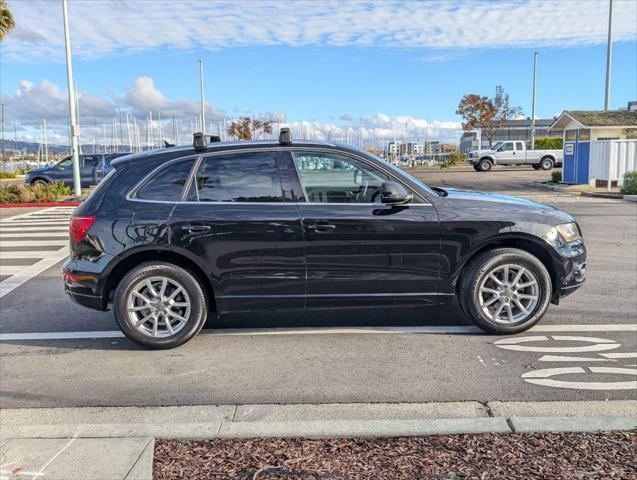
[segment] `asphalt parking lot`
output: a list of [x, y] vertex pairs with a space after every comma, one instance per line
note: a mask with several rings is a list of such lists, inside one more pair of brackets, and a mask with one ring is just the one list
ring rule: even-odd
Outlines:
[[574, 215], [582, 226], [589, 253], [588, 282], [581, 290], [550, 309], [538, 328], [514, 337], [494, 337], [477, 332], [461, 318], [457, 308], [382, 309], [347, 311], [269, 313], [233, 316], [209, 324], [201, 335], [177, 350], [154, 352], [143, 350], [119, 335], [111, 312], [96, 312], [74, 305], [63, 295], [60, 262], [65, 254], [67, 209], [44, 210], [3, 218], [0, 245], [0, 368], [1, 378], [0, 407], [177, 405], [270, 403], [411, 402], [478, 400], [592, 400], [637, 398], [637, 239], [637, 205], [628, 202], [578, 197], [530, 186], [531, 181], [548, 179], [551, 173], [520, 169], [476, 173], [471, 169], [452, 170], [417, 169], [413, 173], [432, 185], [495, 191], [523, 196], [556, 206]]

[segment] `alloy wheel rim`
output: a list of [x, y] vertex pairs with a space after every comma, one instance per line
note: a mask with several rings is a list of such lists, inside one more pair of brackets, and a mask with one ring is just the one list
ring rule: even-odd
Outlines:
[[514, 264], [504, 264], [496, 267], [489, 271], [480, 284], [478, 292], [480, 307], [484, 315], [493, 322], [504, 324], [512, 324], [524, 321], [532, 315], [539, 302], [539, 286], [538, 279], [532, 271], [522, 265]]
[[173, 336], [183, 329], [189, 320], [192, 308], [191, 300], [185, 287], [175, 280], [164, 276], [155, 276], [141, 280], [133, 286], [128, 296], [127, 303], [127, 312], [129, 321], [136, 330], [147, 336], [158, 338]]

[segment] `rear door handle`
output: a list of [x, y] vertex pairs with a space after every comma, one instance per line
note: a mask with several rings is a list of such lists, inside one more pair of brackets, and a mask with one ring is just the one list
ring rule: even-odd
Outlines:
[[188, 225], [183, 228], [190, 233], [205, 233], [211, 230], [211, 226], [205, 225]]
[[329, 222], [318, 222], [313, 224], [310, 224], [306, 227], [310, 230], [313, 230], [317, 232], [327, 232], [336, 229], [336, 225], [328, 223]]

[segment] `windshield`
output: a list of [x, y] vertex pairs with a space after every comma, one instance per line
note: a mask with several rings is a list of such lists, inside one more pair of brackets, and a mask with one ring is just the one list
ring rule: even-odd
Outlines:
[[501, 140], [500, 142], [496, 142], [495, 144], [491, 146], [491, 150], [496, 150], [501, 146], [503, 142]]

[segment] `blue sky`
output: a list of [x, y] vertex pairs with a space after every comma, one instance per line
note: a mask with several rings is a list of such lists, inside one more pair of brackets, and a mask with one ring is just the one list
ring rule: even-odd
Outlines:
[[[493, 94], [496, 85], [503, 85], [514, 103], [530, 115], [533, 50], [539, 51], [537, 116], [546, 118], [566, 109], [600, 109], [603, 105], [606, 52], [605, 40], [607, 1], [585, 1], [577, 12], [573, 2], [519, 0], [508, 2], [317, 2], [305, 4], [306, 9], [284, 9], [290, 2], [210, 3], [214, 15], [204, 19], [188, 10], [202, 11], [202, 3], [156, 2], [128, 2], [124, 25], [112, 26], [115, 13], [109, 0], [91, 4], [85, 1], [70, 0], [75, 79], [80, 93], [80, 115], [108, 123], [115, 110], [126, 111], [144, 121], [147, 109], [178, 117], [185, 130], [196, 112], [199, 92], [197, 58], [205, 59], [206, 85], [211, 119], [282, 112], [289, 123], [304, 123], [319, 137], [328, 128], [340, 133], [347, 126], [363, 129], [369, 135], [390, 135], [407, 121], [410, 129], [420, 135], [427, 124], [428, 134], [449, 141], [457, 135], [459, 120], [454, 112], [460, 98], [467, 93]], [[19, 27], [2, 45], [0, 85], [8, 121], [18, 123], [21, 137], [33, 137], [44, 116], [63, 141], [67, 114], [65, 104], [66, 76], [58, 1], [9, 0]], [[637, 98], [637, 3], [616, 1], [611, 108], [618, 108]], [[181, 21], [167, 24], [164, 19], [172, 7]], [[287, 17], [274, 24], [268, 20], [284, 11]]]

